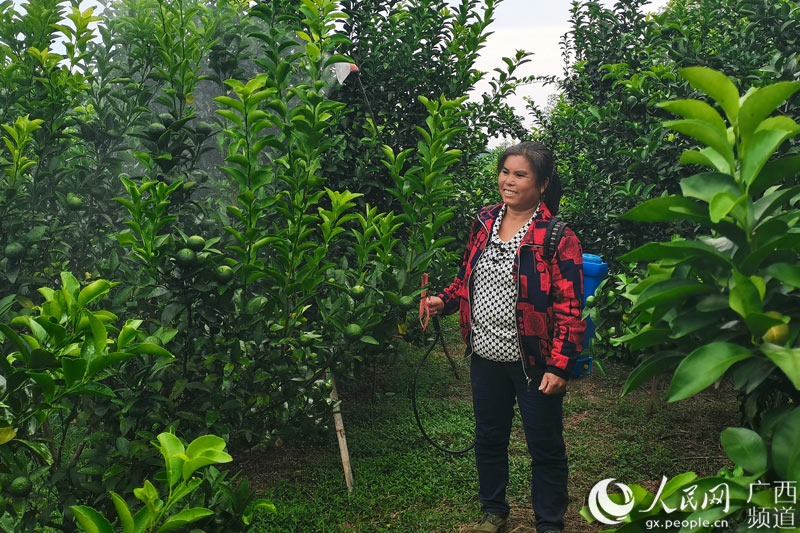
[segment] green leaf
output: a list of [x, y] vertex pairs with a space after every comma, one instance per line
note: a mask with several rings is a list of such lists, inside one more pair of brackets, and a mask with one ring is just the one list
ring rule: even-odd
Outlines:
[[796, 407], [789, 415], [785, 417], [775, 431], [772, 442], [772, 457], [774, 467], [778, 474], [778, 479], [785, 480], [796, 480], [800, 479], [800, 408]]
[[16, 298], [16, 294], [10, 294], [0, 300], [0, 318], [7, 312], [11, 309]]
[[[146, 505], [138, 510], [133, 518], [134, 520], [134, 533], [143, 533], [147, 532], [147, 527], [150, 520], [151, 514], [150, 510]], [[155, 517], [155, 513], [153, 513], [153, 517]]]
[[711, 127], [717, 130], [722, 135], [726, 135], [727, 127], [723, 119], [720, 115], [713, 107], [706, 103], [698, 100], [690, 99], [679, 99], [658, 103], [657, 106], [671, 112], [682, 116], [687, 119], [693, 119], [705, 122]]
[[676, 367], [684, 357], [682, 353], [669, 351], [667, 352], [660, 352], [648, 357], [633, 369], [626, 380], [622, 392], [622, 396], [624, 396], [639, 386], [644, 382], [650, 378], [657, 375], [666, 370]]
[[800, 288], [800, 266], [795, 265], [788, 263], [777, 263], [767, 266], [765, 270], [768, 275], [769, 275], [788, 285], [792, 286], [796, 288]]
[[70, 506], [70, 509], [74, 515], [80, 527], [87, 533], [114, 533], [113, 529], [110, 523], [106, 518], [93, 508], [86, 506]]
[[724, 135], [704, 121], [688, 119], [663, 122], [663, 126], [693, 138], [700, 142], [705, 146], [712, 149], [725, 159], [728, 164], [729, 171], [734, 171], [734, 161], [733, 148], [726, 135]]
[[275, 505], [270, 501], [265, 499], [257, 499], [247, 506], [251, 515], [257, 511], [263, 511], [275, 514], [277, 513], [277, 509]]
[[763, 311], [761, 294], [751, 279], [743, 275], [737, 271], [734, 271], [730, 281], [729, 307], [744, 318], [753, 313], [759, 313]]
[[728, 456], [736, 465], [740, 466], [746, 471], [754, 474], [758, 474], [767, 470], [767, 450], [765, 442], [758, 433], [749, 429], [729, 427], [722, 431], [721, 436], [721, 442], [724, 449]]
[[720, 319], [720, 314], [716, 312], [705, 312], [698, 310], [682, 310], [670, 323], [671, 333], [670, 338], [675, 339], [679, 339], [689, 334], [714, 324]]
[[730, 372], [734, 388], [740, 391], [746, 395], [749, 394], [768, 378], [772, 373], [776, 371], [776, 367], [769, 359], [760, 357], [753, 357], [737, 365]]
[[75, 388], [70, 392], [73, 394], [96, 397], [115, 398], [115, 393], [107, 385], [96, 382], [89, 382]]
[[796, 390], [800, 390], [800, 348], [788, 348], [769, 343], [761, 344], [761, 350], [773, 363], [779, 367], [790, 380], [794, 386]]
[[800, 83], [784, 81], [759, 88], [747, 94], [741, 106], [738, 119], [739, 133], [744, 143], [748, 143], [753, 133], [758, 128], [759, 124], [784, 102], [800, 89]]
[[182, 528], [192, 523], [214, 514], [210, 509], [199, 507], [185, 509], [167, 519], [157, 531], [160, 533]]
[[30, 350], [28, 344], [13, 330], [5, 324], [0, 324], [0, 332], [15, 345], [22, 355], [25, 361], [30, 361]]
[[225, 440], [215, 435], [204, 435], [193, 440], [186, 449], [186, 453], [187, 457], [192, 458], [197, 457], [210, 450], [219, 451], [223, 451], [226, 445]]
[[681, 180], [680, 185], [683, 195], [701, 200], [710, 203], [715, 196], [723, 191], [734, 197], [742, 196], [743, 192], [736, 183], [732, 176], [727, 174], [710, 172], [697, 174]]
[[42, 390], [42, 394], [47, 401], [51, 401], [55, 390], [55, 383], [53, 379], [50, 375], [42, 373], [28, 372], [27, 374], [29, 378], [36, 382]]
[[161, 445], [160, 450], [165, 462], [167, 482], [171, 488], [180, 481], [185, 454], [185, 449], [179, 438], [170, 433], [164, 432], [157, 437]]
[[37, 441], [30, 441], [22, 439], [16, 439], [16, 443], [24, 444], [40, 457], [47, 465], [53, 465], [54, 459], [50, 449], [46, 443]]
[[[800, 183], [789, 188], [777, 187], [773, 188], [756, 201], [752, 203], [752, 218], [756, 220], [755, 237], [761, 239], [760, 233], [771, 224], [782, 224], [786, 227], [786, 222], [781, 218], [776, 220], [776, 216], [780, 216], [785, 210], [784, 206], [796, 196], [800, 199]], [[768, 229], [766, 233], [770, 233]]]
[[223, 451], [226, 445], [223, 439], [214, 435], [206, 435], [197, 438], [190, 443], [186, 450], [187, 459], [182, 468], [183, 479], [188, 480], [195, 471], [200, 468], [212, 464], [232, 462], [232, 457]]
[[244, 112], [244, 104], [240, 101], [227, 96], [218, 96], [214, 98], [214, 101], [221, 104], [234, 109], [241, 114], [245, 113]]
[[[138, 488], [133, 491], [135, 497], [144, 503], [148, 511], [152, 512], [153, 519], [157, 512], [155, 506], [156, 503], [159, 499], [159, 495], [157, 490], [150, 480], [146, 479], [142, 487]], [[136, 513], [135, 520], [137, 526], [140, 522], [140, 517], [142, 516], [144, 509], [142, 509]]]
[[722, 342], [715, 342], [699, 347], [686, 357], [677, 368], [672, 380], [669, 393], [668, 402], [674, 402], [687, 398], [701, 391], [716, 381], [734, 364], [752, 356], [751, 350], [737, 344]]
[[800, 248], [800, 228], [793, 228], [780, 235], [769, 239], [749, 254], [745, 258], [740, 265], [741, 271], [756, 271], [764, 260], [774, 255], [776, 250], [786, 250], [795, 251]]
[[106, 328], [102, 321], [97, 318], [94, 314], [88, 311], [84, 311], [87, 316], [92, 334], [92, 339], [95, 350], [95, 357], [99, 357], [106, 352], [108, 337]]
[[119, 333], [117, 340], [117, 349], [122, 350], [135, 338], [138, 328], [141, 324], [143, 320], [128, 320]]
[[114, 491], [109, 491], [111, 497], [119, 518], [123, 533], [135, 533], [135, 524], [127, 502]]
[[334, 54], [327, 58], [324, 64], [325, 67], [338, 62], [352, 63], [352, 59], [346, 56], [339, 54]]
[[174, 356], [168, 351], [162, 347], [152, 343], [140, 343], [129, 346], [127, 350], [128, 352], [139, 355], [154, 355], [160, 357], [173, 358]]
[[787, 156], [768, 162], [758, 174], [749, 187], [749, 191], [751, 195], [756, 195], [760, 194], [766, 189], [774, 184], [781, 183], [797, 176], [800, 174], [800, 155], [794, 155], [792, 156]]
[[681, 156], [680, 161], [683, 164], [695, 164], [709, 167], [722, 173], [729, 172], [730, 168], [727, 161], [718, 153], [714, 150], [709, 148], [705, 148], [700, 150], [685, 150]]
[[73, 302], [77, 304], [78, 297], [79, 297], [80, 285], [76, 278], [69, 272], [61, 272], [62, 287], [71, 298]]
[[684, 299], [690, 296], [713, 291], [711, 287], [707, 285], [693, 280], [675, 279], [671, 279], [654, 284], [643, 292], [636, 301], [632, 309], [632, 312], [650, 308], [680, 299]]
[[60, 367], [59, 363], [51, 352], [39, 348], [32, 350], [29, 364], [29, 368], [35, 370], [56, 368]]
[[720, 266], [727, 269], [733, 266], [730, 259], [712, 246], [703, 242], [697, 241], [678, 240], [667, 242], [649, 242], [624, 255], [620, 256], [619, 260], [627, 262], [638, 261], [658, 261], [662, 259], [670, 259], [685, 260], [693, 262], [694, 257], [706, 262], [710, 262], [715, 266]]
[[73, 357], [65, 356], [61, 358], [61, 364], [67, 388], [70, 388], [73, 384], [82, 380], [86, 372], [87, 364], [85, 359]]
[[111, 287], [111, 283], [103, 279], [92, 282], [81, 290], [78, 297], [78, 305], [80, 309], [109, 291]]
[[215, 464], [227, 463], [233, 460], [232, 456], [225, 452], [216, 450], [206, 450], [200, 455], [185, 461], [182, 467], [182, 473], [184, 481], [188, 480], [196, 470], [208, 465]]
[[692, 87], [708, 95], [724, 110], [730, 123], [734, 125], [737, 121], [739, 112], [739, 93], [736, 87], [730, 79], [722, 73], [706, 67], [689, 67], [679, 71], [679, 75], [688, 81]]
[[757, 130], [748, 144], [743, 151], [741, 166], [741, 178], [743, 182], [750, 186], [756, 179], [768, 160], [780, 146], [784, 141], [800, 132], [800, 127], [795, 122], [792, 127], [779, 127]]
[[709, 205], [709, 215], [711, 222], [716, 224], [726, 217], [738, 202], [738, 198], [726, 192], [718, 192], [712, 199]]
[[707, 209], [703, 206], [694, 200], [680, 196], [667, 196], [646, 200], [619, 217], [623, 219], [641, 222], [657, 222], [676, 221], [690, 219], [690, 220], [701, 221], [708, 218]]
[[92, 360], [88, 367], [87, 375], [90, 377], [95, 376], [98, 372], [115, 364], [129, 359], [136, 356], [136, 354], [129, 352], [112, 352], [96, 358]]
[[668, 336], [669, 330], [665, 328], [654, 328], [647, 324], [646, 326], [633, 333], [611, 339], [612, 344], [616, 346], [622, 344], [626, 344], [633, 350], [639, 350], [660, 344], [668, 340]]

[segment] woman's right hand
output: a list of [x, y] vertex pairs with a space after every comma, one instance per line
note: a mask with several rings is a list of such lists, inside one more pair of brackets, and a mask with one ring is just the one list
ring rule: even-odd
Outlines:
[[431, 316], [436, 316], [442, 313], [445, 305], [443, 301], [440, 297], [436, 296], [429, 296], [424, 299], [425, 306], [426, 305]]

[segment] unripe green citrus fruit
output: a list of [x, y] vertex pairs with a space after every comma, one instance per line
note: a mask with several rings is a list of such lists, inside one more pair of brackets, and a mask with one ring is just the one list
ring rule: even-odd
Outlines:
[[205, 242], [204, 238], [198, 235], [193, 235], [188, 238], [186, 242], [187, 242], [187, 247], [196, 252], [203, 250], [205, 246]]
[[218, 280], [223, 283], [226, 283], [232, 280], [234, 273], [230, 266], [222, 265], [216, 268], [216, 276]]
[[147, 135], [153, 140], [157, 139], [166, 131], [166, 127], [160, 123], [153, 123], [148, 126], [146, 131]]
[[163, 112], [158, 115], [162, 123], [167, 127], [169, 127], [174, 121], [174, 119], [171, 113], [167, 112]]
[[21, 243], [17, 242], [12, 242], [5, 247], [4, 254], [11, 262], [18, 259], [24, 255], [25, 251], [25, 247]]
[[28, 477], [24, 476], [18, 476], [13, 480], [9, 486], [9, 492], [14, 496], [19, 497], [23, 497], [27, 496], [30, 492], [32, 488], [32, 482]]
[[349, 339], [353, 340], [357, 339], [361, 337], [363, 332], [362, 328], [358, 324], [352, 323], [345, 328], [345, 336]]
[[409, 310], [413, 308], [414, 306], [414, 299], [410, 296], [405, 295], [407, 296], [402, 296], [399, 301], [401, 309], [404, 310]]
[[350, 290], [350, 296], [355, 300], [359, 300], [363, 298], [366, 293], [365, 287], [361, 285], [354, 285]]
[[195, 130], [198, 134], [206, 136], [210, 135], [213, 130], [213, 126], [206, 122], [200, 122], [195, 126]]
[[176, 260], [179, 265], [185, 267], [194, 265], [197, 260], [196, 253], [192, 250], [188, 248], [183, 248], [177, 252], [176, 256]]
[[82, 199], [76, 195], [70, 192], [65, 197], [67, 204], [68, 208], [75, 210], [80, 209], [83, 203]]
[[[765, 342], [780, 345], [784, 344], [789, 337], [790, 329], [788, 324], [783, 323], [770, 327], [762, 338]], [[771, 311], [766, 313], [766, 315], [775, 318], [782, 318], [781, 313]]]

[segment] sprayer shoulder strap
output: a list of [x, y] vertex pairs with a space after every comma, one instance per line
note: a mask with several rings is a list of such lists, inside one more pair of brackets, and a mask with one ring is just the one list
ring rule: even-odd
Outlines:
[[565, 228], [566, 227], [566, 223], [557, 217], [553, 217], [548, 223], [543, 246], [543, 257], [548, 261], [552, 259], [557, 249]]

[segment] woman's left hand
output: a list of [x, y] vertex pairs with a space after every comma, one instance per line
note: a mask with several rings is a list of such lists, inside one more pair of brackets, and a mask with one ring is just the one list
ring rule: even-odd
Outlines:
[[543, 376], [541, 383], [538, 390], [548, 395], [553, 394], [559, 394], [565, 391], [566, 385], [566, 380], [552, 373], [546, 372]]

